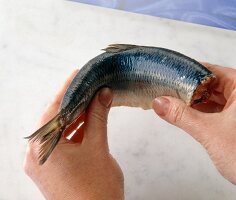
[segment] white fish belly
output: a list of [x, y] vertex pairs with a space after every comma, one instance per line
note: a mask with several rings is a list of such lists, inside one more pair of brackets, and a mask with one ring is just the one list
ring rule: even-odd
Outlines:
[[151, 87], [143, 89], [138, 89], [118, 90], [114, 90], [113, 92], [113, 96], [114, 94], [112, 105], [113, 107], [118, 106], [138, 107], [145, 109], [143, 110], [151, 109], [152, 107], [152, 102], [157, 96], [161, 96], [164, 94], [164, 90], [161, 89], [155, 90]]

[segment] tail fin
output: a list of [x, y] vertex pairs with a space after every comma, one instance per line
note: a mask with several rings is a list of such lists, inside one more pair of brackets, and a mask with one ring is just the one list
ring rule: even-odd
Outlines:
[[59, 141], [63, 132], [65, 128], [65, 127], [61, 122], [61, 118], [59, 114], [58, 113], [55, 117], [46, 124], [31, 135], [25, 138], [30, 140], [33, 141], [39, 141], [40, 145], [39, 155], [38, 160], [39, 158], [39, 164], [42, 165], [47, 159], [50, 155], [53, 150]]

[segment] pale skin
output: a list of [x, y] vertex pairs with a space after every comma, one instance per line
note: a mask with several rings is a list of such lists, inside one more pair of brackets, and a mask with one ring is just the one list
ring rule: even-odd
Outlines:
[[213, 93], [208, 103], [196, 105], [194, 109], [188, 106], [178, 99], [170, 97], [164, 97], [156, 98], [153, 103], [153, 109], [161, 118], [174, 125], [184, 130], [200, 143], [207, 151], [218, 171], [228, 180], [234, 184], [236, 184], [236, 69], [224, 68], [216, 65], [212, 65], [207, 63], [202, 63], [208, 68], [217, 76], [217, 82], [215, 83]]
[[[107, 137], [107, 118], [112, 100], [112, 91], [106, 88], [99, 92], [94, 98], [85, 113], [76, 120], [65, 132], [59, 143], [49, 158], [43, 166], [38, 165], [38, 142], [29, 142], [25, 158], [24, 169], [27, 175], [32, 179], [43, 194], [47, 200], [73, 200], [77, 199], [96, 200], [120, 200], [124, 199], [124, 185], [123, 174], [119, 166], [109, 152]], [[214, 86], [214, 90], [209, 102], [197, 105], [192, 108], [188, 106], [182, 101], [178, 99], [166, 96], [156, 98], [153, 102], [153, 109], [161, 118], [187, 132], [205, 148], [219, 172], [228, 180], [236, 185], [236, 88], [236, 70], [232, 69], [204, 63], [204, 65], [216, 74], [218, 81]], [[70, 76], [40, 119], [37, 128], [41, 127], [57, 113], [64, 93], [77, 71]], [[70, 140], [65, 137], [83, 121], [85, 122]]]

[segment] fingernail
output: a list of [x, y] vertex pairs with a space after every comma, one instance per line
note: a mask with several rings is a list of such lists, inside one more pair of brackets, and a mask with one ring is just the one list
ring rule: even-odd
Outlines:
[[112, 102], [112, 95], [113, 97], [111, 89], [107, 88], [103, 88], [99, 93], [99, 97], [98, 98], [101, 104], [107, 108], [109, 108]]
[[168, 99], [164, 97], [159, 97], [155, 99], [153, 103], [153, 108], [156, 113], [160, 116], [162, 116], [166, 115], [169, 109], [169, 107], [170, 103]]

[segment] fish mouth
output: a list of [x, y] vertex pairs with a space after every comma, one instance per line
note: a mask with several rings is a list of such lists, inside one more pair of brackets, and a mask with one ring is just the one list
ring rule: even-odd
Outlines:
[[191, 106], [197, 104], [202, 103], [206, 103], [209, 98], [210, 98], [212, 91], [213, 85], [216, 81], [216, 76], [212, 74], [208, 76], [207, 76], [201, 81], [200, 85], [198, 85], [194, 92], [191, 100], [190, 103]]

